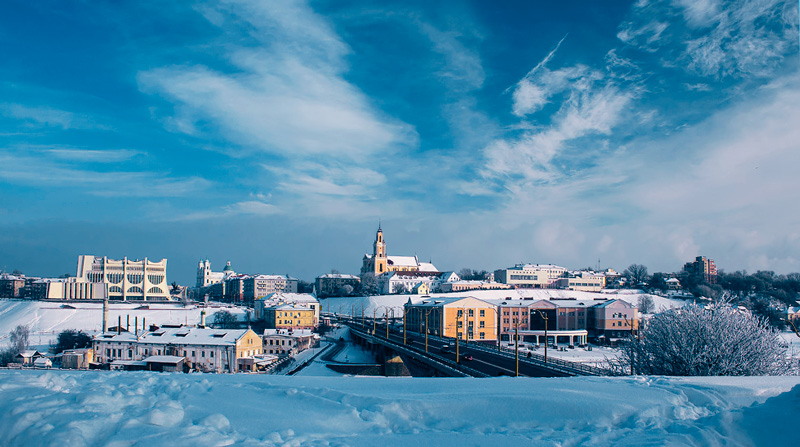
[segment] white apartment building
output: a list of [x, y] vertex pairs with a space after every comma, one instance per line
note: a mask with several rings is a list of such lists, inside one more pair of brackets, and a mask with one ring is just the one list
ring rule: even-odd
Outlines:
[[519, 288], [546, 288], [557, 287], [556, 283], [558, 279], [566, 276], [567, 272], [566, 268], [550, 264], [519, 264], [510, 268], [496, 270], [494, 274], [496, 282], [507, 284]]
[[606, 278], [604, 274], [586, 271], [581, 271], [579, 272], [570, 272], [566, 277], [560, 278], [556, 281], [556, 284], [559, 288], [578, 291], [594, 292], [598, 292], [605, 288], [605, 280]]
[[34, 299], [73, 300], [104, 300], [108, 292], [108, 284], [97, 282], [91, 282], [78, 278], [71, 277], [69, 278], [45, 278], [35, 281], [32, 285], [32, 295]]
[[112, 300], [170, 300], [169, 288], [166, 276], [167, 258], [157, 262], [150, 261], [146, 258], [142, 260], [130, 260], [126, 257], [121, 260], [117, 260], [89, 255], [80, 255], [78, 259], [77, 274], [77, 281], [87, 281], [93, 283], [103, 283], [108, 285], [108, 297]]

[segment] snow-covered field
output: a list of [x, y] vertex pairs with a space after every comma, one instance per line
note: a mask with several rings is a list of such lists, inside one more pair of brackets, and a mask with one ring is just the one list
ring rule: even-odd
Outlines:
[[376, 446], [608, 446], [785, 446], [797, 444], [794, 424], [800, 412], [800, 377], [700, 378], [559, 378], [432, 379], [348, 377], [344, 378], [249, 375], [223, 375], [41, 371], [0, 371], [0, 446], [225, 446]]
[[[0, 347], [5, 345], [9, 332], [19, 325], [27, 325], [30, 331], [30, 343], [35, 346], [44, 346], [55, 340], [59, 332], [68, 329], [75, 329], [95, 333], [102, 329], [102, 303], [63, 303], [76, 308], [63, 308], [61, 303], [36, 301], [0, 299]], [[199, 323], [202, 308], [192, 305], [184, 307], [180, 304], [148, 303], [146, 309], [139, 309], [143, 303], [111, 303], [109, 309], [108, 327], [116, 326], [120, 317], [124, 328], [128, 317], [132, 329], [137, 316], [140, 327], [145, 319], [147, 324], [178, 324], [182, 323], [195, 324]], [[206, 309], [208, 322], [212, 322], [215, 312], [224, 309], [243, 319], [244, 310], [237, 308], [210, 307]]]

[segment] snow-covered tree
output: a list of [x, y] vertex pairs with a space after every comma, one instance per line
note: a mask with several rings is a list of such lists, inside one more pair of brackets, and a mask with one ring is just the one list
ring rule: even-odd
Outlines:
[[626, 372], [651, 375], [698, 376], [776, 375], [786, 373], [789, 367], [786, 357], [786, 346], [776, 331], [772, 329], [764, 319], [753, 316], [748, 311], [733, 307], [727, 302], [719, 302], [710, 307], [705, 307], [693, 305], [678, 309], [671, 309], [655, 315], [642, 327], [638, 336], [630, 339], [622, 348], [619, 366]]
[[11, 345], [14, 351], [18, 353], [27, 349], [29, 345], [29, 338], [30, 332], [28, 327], [24, 325], [17, 325], [10, 333], [10, 339]]

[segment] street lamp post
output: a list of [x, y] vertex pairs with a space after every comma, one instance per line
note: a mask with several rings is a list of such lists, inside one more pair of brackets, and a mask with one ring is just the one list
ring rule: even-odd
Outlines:
[[515, 353], [516, 369], [516, 373], [515, 373], [518, 378], [519, 375], [519, 338], [518, 331], [520, 320], [521, 319], [517, 319], [515, 326]]
[[403, 311], [403, 344], [406, 345], [407, 343], [406, 324], [406, 310], [404, 306]]
[[543, 318], [545, 325], [545, 339], [544, 358], [544, 362], [547, 363], [547, 357], [548, 337], [547, 333], [548, 329], [548, 317], [541, 311], [537, 309], [533, 309]]

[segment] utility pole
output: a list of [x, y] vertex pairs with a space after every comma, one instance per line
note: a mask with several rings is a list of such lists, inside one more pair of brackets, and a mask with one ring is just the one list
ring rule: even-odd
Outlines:
[[518, 378], [519, 374], [519, 338], [518, 334], [519, 322], [518, 320], [515, 325], [515, 348], [516, 370], [516, 375]]

